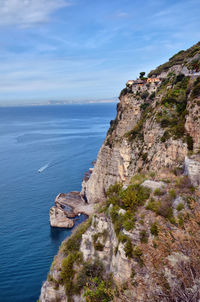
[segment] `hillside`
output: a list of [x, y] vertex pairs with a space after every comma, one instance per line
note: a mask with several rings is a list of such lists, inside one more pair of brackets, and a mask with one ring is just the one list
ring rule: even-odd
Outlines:
[[198, 302], [200, 298], [200, 240], [198, 235], [200, 231], [200, 80], [200, 41], [195, 46], [172, 57], [169, 61], [151, 72], [148, 79], [144, 78], [140, 82], [129, 81], [121, 93], [115, 120], [111, 122], [105, 141], [99, 152], [97, 160], [90, 178], [83, 181], [82, 186], [82, 195], [86, 196], [88, 203], [94, 205], [94, 213], [85, 224], [81, 225], [68, 240], [64, 241], [53, 263], [46, 282], [44, 283], [41, 291], [40, 302], [67, 301], [94, 301], [131, 301], [138, 302], [161, 301], [165, 302], [186, 301]]

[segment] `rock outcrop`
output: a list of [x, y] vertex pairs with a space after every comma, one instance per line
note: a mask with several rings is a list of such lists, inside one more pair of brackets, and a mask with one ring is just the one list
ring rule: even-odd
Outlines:
[[54, 206], [52, 207], [51, 207], [49, 215], [50, 215], [50, 225], [53, 227], [68, 228], [72, 228], [74, 225], [74, 221], [71, 219], [67, 218], [67, 216], [64, 212], [64, 211], [60, 209], [55, 206]]
[[185, 160], [184, 167], [185, 165], [185, 171], [186, 175], [188, 175], [190, 179], [192, 184], [195, 186], [200, 187], [200, 156], [198, 155], [196, 156], [194, 156], [191, 158], [186, 157]]

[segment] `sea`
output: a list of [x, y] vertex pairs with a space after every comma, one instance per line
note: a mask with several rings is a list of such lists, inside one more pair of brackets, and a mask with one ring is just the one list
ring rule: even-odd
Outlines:
[[[41, 287], [47, 276], [53, 258], [57, 253], [61, 242], [71, 234], [72, 230], [66, 229], [51, 228], [49, 224], [49, 208], [54, 205], [55, 196], [60, 193], [81, 189], [81, 182], [85, 172], [92, 166], [92, 161], [96, 159], [98, 151], [104, 140], [111, 119], [114, 119], [116, 112], [116, 103], [97, 104], [17, 107], [0, 107], [0, 302], [36, 302], [39, 297]], [[86, 218], [83, 214], [76, 223], [76, 225], [85, 220]]]

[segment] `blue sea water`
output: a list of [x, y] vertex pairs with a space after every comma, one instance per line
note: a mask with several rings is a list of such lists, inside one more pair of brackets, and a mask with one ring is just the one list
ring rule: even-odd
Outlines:
[[[45, 279], [54, 256], [57, 252], [62, 240], [71, 234], [71, 230], [51, 228], [49, 224], [49, 208], [53, 205], [56, 195], [61, 192], [66, 192], [74, 190], [80, 190], [83, 174], [91, 166], [91, 162], [95, 159], [109, 127], [109, 121], [114, 118], [116, 110], [116, 104], [98, 104], [76, 105], [22, 107], [0, 108], [0, 302], [35, 302], [39, 296], [42, 283]], [[81, 217], [78, 223], [86, 217]], [[37, 173], [40, 168], [42, 173]]]

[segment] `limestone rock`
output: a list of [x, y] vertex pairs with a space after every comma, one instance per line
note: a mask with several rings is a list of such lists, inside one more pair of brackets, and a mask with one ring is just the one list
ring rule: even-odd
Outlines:
[[189, 178], [190, 178], [191, 182], [194, 186], [200, 186], [200, 160], [196, 160], [185, 157], [185, 164], [184, 164], [186, 176], [187, 174]]
[[60, 288], [57, 290], [55, 290], [53, 284], [50, 283], [52, 282], [45, 281], [43, 285], [41, 291], [41, 293], [39, 301], [42, 302], [53, 302], [57, 301], [62, 302], [67, 302], [67, 298], [65, 294], [64, 287]]
[[67, 217], [63, 211], [55, 206], [53, 206], [50, 210], [50, 225], [53, 227], [68, 228], [72, 228], [74, 225], [74, 221], [71, 219], [67, 218]]
[[161, 189], [167, 186], [166, 185], [165, 183], [161, 181], [145, 180], [142, 184], [142, 186], [149, 188], [153, 191], [157, 189]]

